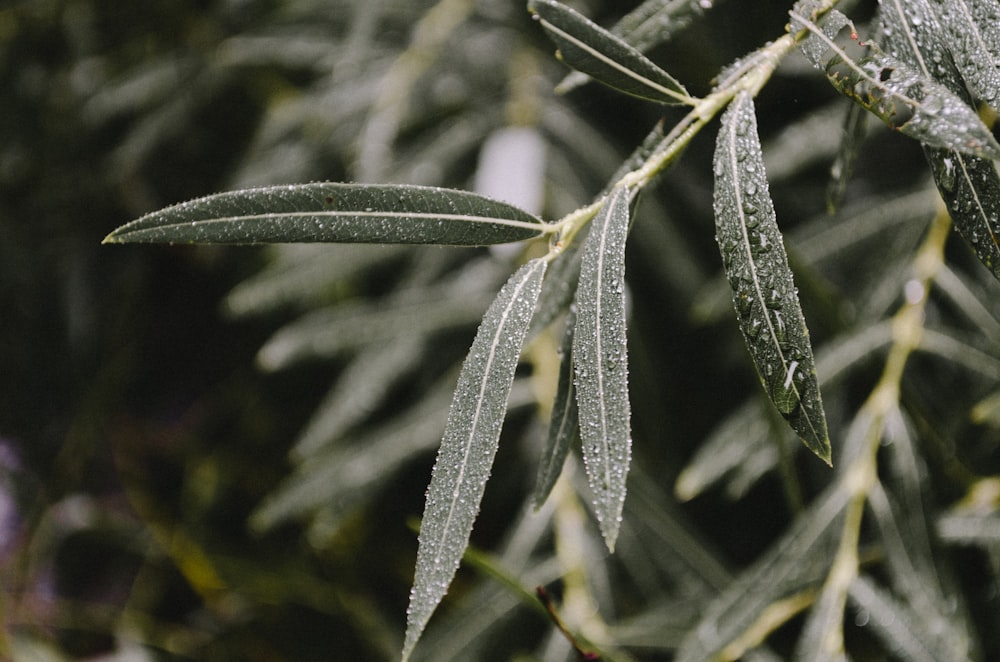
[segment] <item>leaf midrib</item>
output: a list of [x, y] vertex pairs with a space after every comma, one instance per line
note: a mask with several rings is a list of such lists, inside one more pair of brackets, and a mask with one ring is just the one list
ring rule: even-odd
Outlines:
[[441, 535], [435, 543], [435, 552], [433, 559], [435, 568], [440, 563], [444, 540], [448, 539], [448, 534], [454, 515], [468, 465], [473, 441], [479, 426], [482, 409], [493, 363], [495, 359], [498, 340], [501, 336], [511, 312], [518, 302], [522, 291], [527, 285], [534, 271], [541, 267], [545, 263], [536, 263], [514, 290], [510, 301], [504, 310], [490, 344], [490, 349], [484, 369], [475, 409], [469, 434], [466, 441], [455, 490], [453, 491], [448, 513]]
[[191, 226], [193, 223], [202, 226], [249, 221], [291, 218], [329, 218], [350, 217], [373, 218], [399, 218], [427, 220], [442, 220], [475, 223], [489, 223], [544, 232], [547, 226], [543, 223], [468, 214], [455, 214], [432, 212], [402, 212], [382, 211], [319, 210], [315, 211], [270, 212], [198, 219], [193, 219], [152, 226], [143, 226], [132, 228], [124, 227], [121, 236], [134, 232], [157, 230], [167, 230]]
[[593, 56], [600, 61], [639, 83], [651, 88], [684, 104], [691, 104], [691, 98], [661, 85], [620, 64], [589, 45], [552, 24], [544, 19], [539, 19], [543, 27], [557, 34], [571, 43]]
[[[778, 340], [768, 313], [751, 248], [747, 229], [746, 216], [743, 210], [739, 162], [737, 155], [737, 149], [736, 128], [742, 119], [737, 115], [729, 128], [729, 153], [730, 165], [733, 175], [733, 190], [735, 198], [735, 207], [739, 218], [741, 235], [758, 304], [761, 309], [768, 333], [786, 372], [785, 378], [790, 384], [798, 400], [802, 402], [802, 395], [799, 391], [794, 379], [788, 379], [789, 370], [787, 361]], [[742, 95], [733, 103], [740, 104], [747, 103], [746, 95]], [[805, 417], [815, 436], [816, 432], [810, 417]], [[742, 111], [742, 108], [735, 108], [734, 111]], [[769, 393], [769, 397], [774, 398], [773, 394]], [[769, 383], [766, 388], [772, 389]]]
[[822, 40], [830, 50], [840, 57], [842, 62], [852, 69], [864, 80], [892, 97], [900, 99], [916, 107], [920, 107], [920, 102], [890, 88], [882, 81], [878, 80], [870, 75], [861, 67], [842, 49], [838, 45], [813, 23], [796, 12], [792, 11], [789, 15], [803, 24], [807, 30]]

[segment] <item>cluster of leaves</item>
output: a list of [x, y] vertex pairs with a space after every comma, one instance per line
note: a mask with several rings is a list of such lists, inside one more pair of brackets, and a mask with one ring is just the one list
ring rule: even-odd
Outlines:
[[[469, 658], [477, 640], [535, 586], [561, 580], [572, 645], [623, 660], [639, 647], [672, 650], [683, 660], [775, 657], [764, 644], [774, 631], [804, 614], [792, 648], [799, 658], [839, 659], [845, 648], [845, 611], [849, 603], [883, 649], [911, 660], [982, 657], [976, 621], [936, 544], [942, 539], [980, 547], [996, 562], [996, 497], [974, 499], [996, 481], [971, 472], [963, 479], [970, 498], [942, 515], [928, 511], [920, 466], [945, 434], [925, 409], [943, 380], [934, 366], [904, 381], [904, 369], [917, 351], [946, 366], [951, 381], [964, 385], [948, 405], [973, 410], [978, 421], [996, 426], [997, 308], [980, 294], [997, 288], [980, 266], [959, 273], [943, 260], [951, 219], [993, 277], [1000, 278], [1000, 183], [995, 164], [1000, 148], [972, 103], [996, 104], [997, 7], [993, 0], [881, 2], [864, 38], [832, 1], [802, 0], [789, 9], [788, 31], [720, 71], [705, 97], [696, 97], [646, 55], [676, 34], [654, 26], [688, 26], [713, 3], [647, 0], [609, 31], [555, 0], [536, 0], [529, 8], [566, 65], [631, 96], [683, 108], [674, 125], [659, 124], [604, 185], [594, 202], [543, 221], [537, 211], [419, 179], [481, 131], [454, 119], [410, 154], [388, 158], [385, 146], [402, 141], [405, 104], [420, 67], [449, 47], [473, 49], [480, 25], [454, 43], [448, 38], [470, 15], [473, 3], [443, 0], [421, 18], [411, 47], [386, 68], [386, 84], [365, 110], [357, 172], [359, 180], [408, 180], [408, 184], [307, 184], [242, 189], [162, 209], [114, 231], [106, 241], [242, 243], [303, 242], [487, 245], [526, 241], [512, 274], [501, 287], [506, 258], [488, 251], [462, 263], [442, 252], [281, 247], [270, 268], [232, 292], [227, 306], [241, 315], [322, 303], [344, 278], [394, 267], [402, 274], [379, 303], [317, 308], [279, 331], [260, 351], [260, 363], [272, 371], [305, 359], [351, 355], [349, 364], [292, 452], [299, 469], [252, 515], [252, 525], [262, 531], [306, 514], [319, 541], [408, 462], [441, 441], [424, 509], [403, 657]], [[780, 474], [796, 516], [757, 560], [734, 576], [700, 536], [688, 533], [645, 472], [633, 470], [625, 268], [626, 239], [651, 218], [634, 221], [639, 195], [660, 180], [700, 131], [721, 114], [713, 162], [715, 234], [740, 331], [767, 401], [755, 395], [719, 424], [677, 478], [675, 493], [687, 500], [724, 481], [739, 496], [770, 472]], [[783, 65], [801, 53], [844, 95], [922, 145], [945, 207], [936, 211], [925, 187], [844, 207], [835, 223], [825, 218], [782, 234], [770, 187], [803, 144], [762, 146], [754, 101]], [[535, 487], [524, 497], [539, 513], [516, 517], [505, 548], [492, 558], [468, 547], [509, 410], [529, 403], [549, 413], [544, 443]], [[830, 131], [830, 113], [810, 117], [806, 133], [843, 135], [824, 156], [835, 158], [830, 207], [839, 209], [865, 137], [864, 114], [849, 112], [847, 131]], [[506, 582], [480, 588], [421, 648], [416, 645], [464, 558]], [[614, 581], [642, 586], [651, 575], [672, 588], [645, 588], [641, 608], [599, 585], [611, 582], [611, 562], [594, 561], [594, 537], [580, 524], [578, 494], [590, 505], [606, 547], [622, 556]], [[834, 308], [835, 329], [814, 352], [798, 281], [822, 310], [823, 294], [857, 287], [848, 321]], [[574, 120], [567, 102], [526, 91], [528, 136], [559, 140], [559, 125]], [[475, 322], [483, 319], [454, 384], [453, 357], [421, 357], [433, 339]], [[793, 467], [789, 433], [836, 470], [812, 483], [808, 503]], [[364, 429], [406, 381], [429, 394], [376, 429]], [[717, 317], [720, 289], [709, 282], [694, 299], [703, 321]], [[586, 611], [613, 602], [633, 614], [610, 626]], [[866, 396], [837, 387], [882, 364]], [[578, 438], [587, 486], [574, 485], [572, 447]], [[261, 142], [302, 117], [276, 116]], [[579, 183], [575, 162], [555, 174]], [[670, 278], [684, 287], [682, 258]], [[838, 264], [848, 254], [867, 272]], [[518, 377], [522, 352], [533, 370]], [[576, 200], [588, 199], [587, 184], [577, 184]], [[565, 142], [592, 134], [580, 126]], [[550, 376], [544, 395], [531, 391]], [[863, 528], [866, 507], [875, 526]]]

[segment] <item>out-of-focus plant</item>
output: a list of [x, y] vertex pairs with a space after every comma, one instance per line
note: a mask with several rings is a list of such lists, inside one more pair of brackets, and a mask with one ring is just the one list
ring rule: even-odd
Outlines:
[[[141, 152], [197, 91], [237, 72], [279, 64], [309, 80], [303, 93], [271, 81], [270, 103], [225, 192], [163, 208], [113, 231], [106, 242], [271, 244], [268, 266], [230, 292], [224, 306], [235, 317], [295, 315], [259, 349], [258, 365], [272, 372], [323, 361], [337, 365], [337, 378], [290, 452], [295, 468], [251, 513], [249, 526], [262, 537], [306, 522], [306, 538], [316, 550], [330, 549], [361, 524], [378, 532], [371, 514], [438, 449], [424, 505], [405, 635], [397, 642], [380, 609], [372, 649], [406, 659], [654, 659], [709, 660], [891, 656], [903, 659], [986, 659], [997, 653], [997, 383], [1000, 372], [996, 294], [1000, 268], [1000, 150], [992, 128], [997, 101], [1000, 9], [995, 0], [886, 0], [877, 4], [802, 0], [756, 22], [740, 4], [695, 0], [645, 0], [607, 29], [584, 17], [605, 8], [535, 0], [527, 7], [445, 0], [431, 4], [385, 3], [292, 3], [261, 31], [236, 34], [217, 45], [214, 66], [185, 89], [164, 81], [161, 107], [124, 143]], [[225, 573], [192, 552], [186, 577], [208, 594], [226, 585]], [[340, 32], [300, 30], [325, 10]], [[552, 48], [572, 72], [554, 88]], [[705, 506], [719, 487], [734, 506]], [[322, 174], [353, 183], [301, 183]], [[615, 116], [646, 123], [637, 136]], [[104, 98], [112, 106], [130, 87], [124, 84]], [[716, 131], [714, 149], [700, 144], [704, 131]], [[480, 582], [457, 570], [462, 563], [480, 572]], [[965, 244], [948, 244], [953, 224]], [[704, 250], [715, 236], [714, 262]]]

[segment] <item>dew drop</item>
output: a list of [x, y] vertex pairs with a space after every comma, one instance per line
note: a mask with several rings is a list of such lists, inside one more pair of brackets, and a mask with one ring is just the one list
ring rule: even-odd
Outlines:
[[948, 191], [953, 191], [955, 186], [955, 165], [951, 157], [942, 159], [943, 168], [938, 171], [938, 181], [941, 187]]

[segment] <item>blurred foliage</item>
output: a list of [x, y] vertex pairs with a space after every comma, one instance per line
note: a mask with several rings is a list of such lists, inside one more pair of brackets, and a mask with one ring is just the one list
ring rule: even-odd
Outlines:
[[[567, 72], [520, 0], [152, 0], [129, 4], [92, 0], [26, 0], [0, 5], [0, 340], [0, 614], [0, 657], [19, 659], [393, 659], [398, 656], [425, 487], [460, 363], [480, 317], [516, 259], [502, 250], [334, 246], [100, 248], [100, 237], [132, 218], [174, 202], [244, 186], [327, 180], [425, 184], [472, 189], [481, 146], [504, 127], [528, 127], [545, 141], [544, 216], [556, 219], [591, 199], [659, 120], [670, 126], [681, 115], [586, 84], [558, 96], [552, 90]], [[467, 561], [414, 656], [425, 660], [566, 660], [575, 653], [530, 593], [544, 584], [569, 628], [616, 660], [665, 660], [692, 654], [692, 628], [759, 583], [813, 587], [743, 614], [756, 626], [778, 606], [787, 614], [745, 659], [791, 658], [800, 636], [815, 628], [804, 607], [818, 600], [848, 500], [834, 473], [808, 455], [770, 415], [735, 325], [713, 236], [711, 135], [705, 135], [643, 197], [628, 245], [630, 379], [635, 464], [616, 554], [608, 557], [586, 505], [590, 497], [574, 454], [555, 493], [536, 515], [529, 504], [556, 372], [561, 323], [535, 333], [515, 382], [507, 424]], [[857, 549], [864, 574], [850, 589], [844, 630], [852, 659], [929, 659], [958, 637], [974, 660], [1000, 657], [1000, 547], [998, 531], [1000, 311], [998, 284], [960, 241], [949, 239], [925, 307], [923, 341], [902, 374], [898, 405], [884, 414], [876, 486], [869, 492]], [[918, 252], [941, 209], [918, 144], [881, 126], [869, 126], [837, 213], [828, 215], [826, 193], [848, 106], [820, 76], [801, 57], [789, 58], [756, 100], [771, 191], [812, 335], [837, 465], [864, 431], [864, 403], [879, 379]], [[705, 94], [722, 66], [784, 32], [789, 2], [718, 3], [648, 53], [696, 94]], [[636, 4], [590, 1], [575, 6], [602, 25], [611, 25]], [[854, 20], [870, 19], [875, 7], [855, 2]]]

